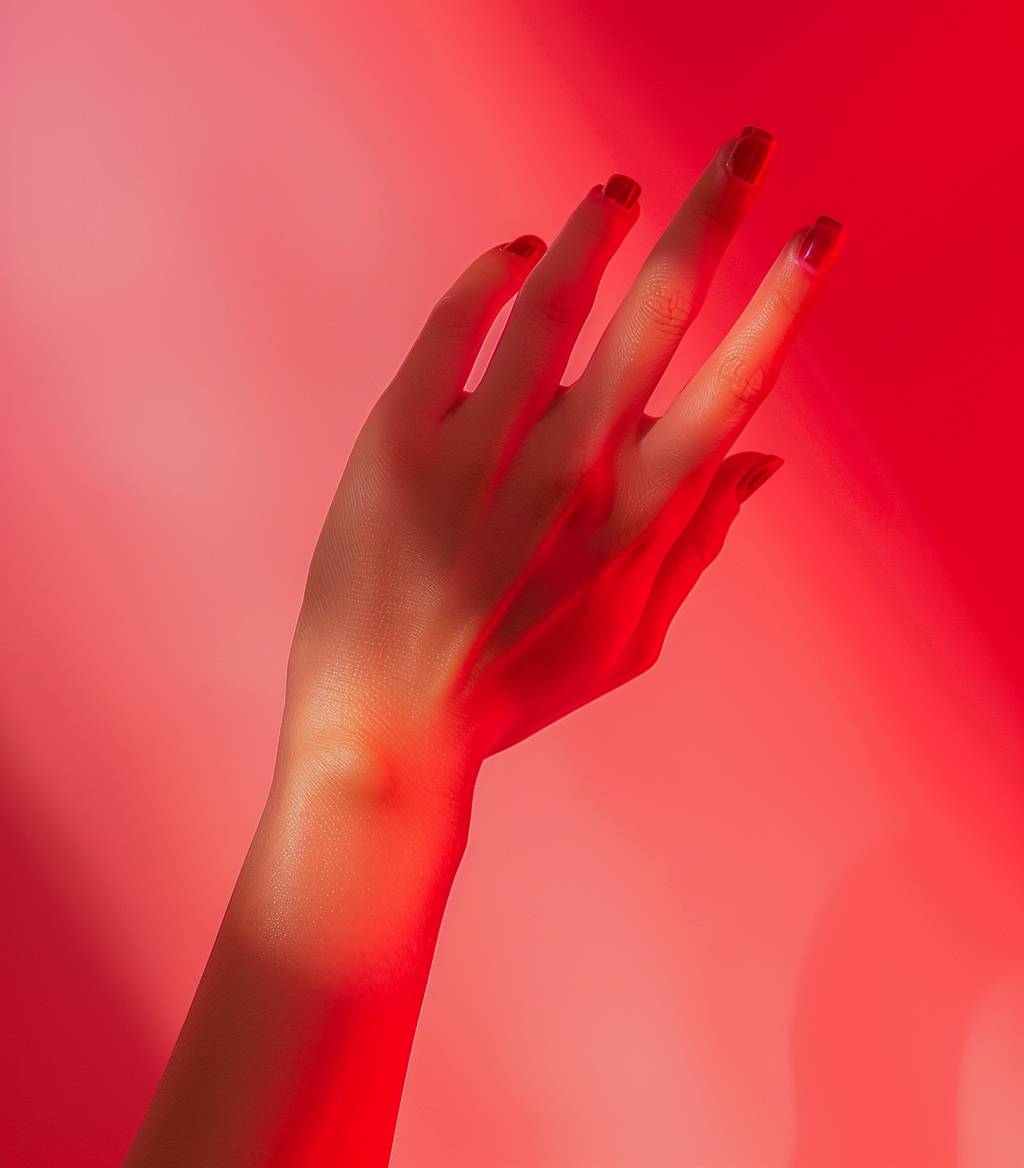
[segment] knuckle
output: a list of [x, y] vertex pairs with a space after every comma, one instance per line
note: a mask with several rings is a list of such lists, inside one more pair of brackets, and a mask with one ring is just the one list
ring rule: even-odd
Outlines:
[[421, 427], [409, 425], [404, 411], [382, 402], [371, 411], [358, 436], [356, 444], [367, 481], [374, 481], [417, 468], [426, 462], [426, 445]]
[[535, 467], [533, 475], [539, 495], [543, 497], [544, 506], [559, 511], [571, 503], [581, 502], [589, 495], [591, 488], [589, 469], [582, 455], [561, 449], [546, 453]]
[[528, 300], [528, 310], [532, 321], [543, 330], [557, 332], [582, 324], [588, 309], [587, 305], [580, 290], [572, 284], [564, 283], [552, 283], [539, 288]]
[[804, 314], [807, 297], [807, 278], [794, 272], [789, 272], [781, 275], [772, 292], [772, 300], [775, 308], [792, 318], [799, 318]]
[[548, 485], [553, 497], [563, 502], [589, 490], [589, 480], [585, 468], [579, 460], [570, 457], [555, 460], [549, 465], [548, 478]]
[[643, 287], [638, 296], [638, 312], [645, 325], [671, 338], [681, 337], [694, 318], [699, 307], [699, 299], [694, 288], [685, 281], [663, 279], [650, 282]]
[[614, 210], [609, 200], [587, 198], [574, 211], [571, 222], [572, 232], [581, 236], [586, 244], [608, 243]]
[[742, 408], [757, 404], [765, 393], [767, 381], [766, 372], [762, 364], [743, 351], [734, 350], [725, 354], [716, 367], [714, 382], [715, 395], [724, 397]]

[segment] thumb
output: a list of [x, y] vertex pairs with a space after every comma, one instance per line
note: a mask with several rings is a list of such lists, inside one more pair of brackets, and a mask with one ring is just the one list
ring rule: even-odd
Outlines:
[[784, 460], [780, 456], [753, 452], [743, 452], [727, 456], [719, 465], [703, 498], [679, 540], [696, 559], [701, 568], [708, 566], [722, 549], [727, 533], [743, 502], [783, 465]]
[[669, 549], [655, 579], [640, 621], [611, 683], [612, 687], [644, 671], [656, 660], [674, 615], [704, 570], [722, 549], [727, 533], [743, 502], [784, 463], [780, 457], [756, 452], [743, 452], [726, 457], [717, 468], [703, 498], [683, 531]]

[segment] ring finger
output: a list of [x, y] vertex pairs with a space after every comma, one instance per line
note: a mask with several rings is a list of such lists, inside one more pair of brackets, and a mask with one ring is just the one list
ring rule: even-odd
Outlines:
[[746, 127], [738, 137], [727, 140], [714, 155], [649, 255], [597, 345], [582, 375], [558, 405], [572, 434], [607, 434], [619, 421], [636, 420], [657, 385], [685, 333], [702, 306], [721, 257], [757, 195], [776, 143], [770, 134], [754, 127]]

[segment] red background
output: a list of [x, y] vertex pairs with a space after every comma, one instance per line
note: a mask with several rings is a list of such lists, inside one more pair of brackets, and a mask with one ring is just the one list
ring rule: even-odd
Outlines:
[[2, 154], [4, 533], [0, 851], [5, 923], [0, 1091], [5, 1162], [22, 1167], [114, 1163], [138, 1123], [187, 1007], [260, 810], [272, 769], [288, 644], [314, 539], [353, 437], [439, 294], [478, 251], [527, 230], [551, 239], [581, 194], [616, 170], [643, 183], [641, 221], [612, 265], [573, 365], [577, 366], [655, 238], [719, 141], [753, 122], [780, 139], [768, 185], [653, 407], [660, 408], [738, 310], [791, 230], [824, 213], [850, 232], [841, 264], [776, 389], [737, 448], [781, 453], [787, 464], [749, 506], [647, 675], [485, 765], [469, 849], [450, 902], [415, 1044], [393, 1158], [396, 1168], [860, 1167], [881, 1164], [1010, 1168], [1024, 1163], [1024, 881], [1021, 770], [1021, 426], [1020, 37], [1002, 3], [703, 4], [533, 2], [346, 5], [107, 5], [37, 2], [3, 9]]

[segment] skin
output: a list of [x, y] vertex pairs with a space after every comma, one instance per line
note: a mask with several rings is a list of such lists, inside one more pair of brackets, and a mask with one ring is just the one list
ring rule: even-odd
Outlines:
[[[161, 1083], [126, 1161], [127, 1166], [387, 1164], [410, 1050], [444, 906], [467, 841], [475, 780], [483, 760], [643, 672], [656, 660], [677, 607], [719, 550], [743, 500], [782, 463], [776, 456], [726, 452], [767, 393], [838, 252], [843, 230], [831, 220], [794, 232], [736, 324], [659, 419], [643, 408], [707, 293], [719, 259], [758, 193], [774, 144], [763, 132], [744, 133], [719, 148], [648, 257], [577, 381], [564, 387], [561, 378], [605, 267], [639, 216], [638, 187], [621, 202], [609, 196], [630, 183], [610, 182], [585, 195], [548, 249], [536, 237], [484, 251], [438, 301], [399, 370], [374, 405], [356, 441], [315, 550], [289, 659], [285, 709], [273, 785], [211, 956]], [[511, 314], [480, 384], [469, 394], [464, 385], [493, 319], [514, 296]]]

